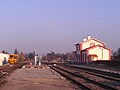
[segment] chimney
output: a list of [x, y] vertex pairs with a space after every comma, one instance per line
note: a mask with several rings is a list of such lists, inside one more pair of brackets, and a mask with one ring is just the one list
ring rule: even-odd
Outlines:
[[87, 40], [90, 40], [91, 38], [91, 36], [87, 36]]
[[86, 37], [85, 39], [84, 37], [83, 42], [87, 41]]

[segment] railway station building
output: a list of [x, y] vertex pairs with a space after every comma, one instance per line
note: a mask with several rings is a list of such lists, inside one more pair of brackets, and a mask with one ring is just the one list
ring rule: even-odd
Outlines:
[[75, 54], [75, 58], [76, 62], [80, 62], [82, 65], [82, 63], [86, 63], [86, 64], [93, 61], [104, 60], [111, 60], [111, 49], [107, 47], [105, 43], [97, 39], [90, 37], [92, 36], [87, 36], [87, 38], [84, 38], [82, 42], [75, 44], [76, 49]]

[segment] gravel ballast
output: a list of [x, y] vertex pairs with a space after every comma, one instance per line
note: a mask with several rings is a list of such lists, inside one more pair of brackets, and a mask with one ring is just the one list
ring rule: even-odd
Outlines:
[[0, 89], [1, 90], [77, 90], [77, 87], [76, 86], [72, 84], [64, 78], [61, 75], [49, 68], [21, 68], [23, 69], [19, 69], [15, 71], [15, 72], [11, 74], [11, 76], [6, 79], [7, 83], [3, 86]]

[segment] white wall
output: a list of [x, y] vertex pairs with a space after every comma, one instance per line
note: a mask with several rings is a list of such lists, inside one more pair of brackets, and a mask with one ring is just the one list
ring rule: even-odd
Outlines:
[[109, 60], [109, 50], [105, 49], [101, 47], [98, 47], [94, 48], [88, 51], [89, 53], [87, 54], [96, 54], [98, 56], [98, 60]]
[[7, 54], [0, 53], [0, 65], [3, 65], [4, 58], [6, 58], [7, 62], [9, 58], [9, 55]]
[[82, 50], [83, 50], [87, 48], [91, 47], [91, 44], [94, 43], [94, 45], [99, 45], [103, 46], [103, 44], [94, 40], [89, 40], [85, 42], [83, 42], [82, 46]]
[[104, 57], [103, 55], [104, 60], [109, 60], [110, 58], [109, 53], [110, 55], [109, 50], [105, 49], [103, 49], [103, 53]]

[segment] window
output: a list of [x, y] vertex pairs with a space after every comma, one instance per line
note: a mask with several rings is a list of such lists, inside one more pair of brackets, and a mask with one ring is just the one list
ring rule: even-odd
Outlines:
[[10, 58], [13, 58], [13, 55], [10, 55]]

